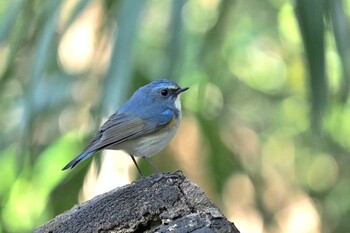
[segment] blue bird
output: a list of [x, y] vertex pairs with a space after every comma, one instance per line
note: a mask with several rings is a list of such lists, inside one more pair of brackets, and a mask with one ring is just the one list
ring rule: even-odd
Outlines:
[[174, 82], [167, 80], [156, 80], [140, 88], [133, 94], [131, 98], [124, 103], [117, 112], [110, 116], [106, 122], [102, 125], [88, 146], [74, 159], [65, 166], [62, 170], [73, 168], [83, 161], [102, 149], [123, 150], [130, 155], [140, 175], [144, 176], [135, 160], [135, 156], [144, 158], [155, 171], [160, 172], [147, 158], [159, 152], [167, 146], [174, 136], [179, 126], [181, 119], [181, 110], [180, 93], [189, 89], [188, 87], [182, 88]]

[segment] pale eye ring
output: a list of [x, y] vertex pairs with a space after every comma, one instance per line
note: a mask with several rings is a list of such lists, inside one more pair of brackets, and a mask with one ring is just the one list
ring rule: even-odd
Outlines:
[[161, 91], [161, 95], [163, 96], [167, 96], [169, 93], [168, 89], [164, 89], [162, 90]]

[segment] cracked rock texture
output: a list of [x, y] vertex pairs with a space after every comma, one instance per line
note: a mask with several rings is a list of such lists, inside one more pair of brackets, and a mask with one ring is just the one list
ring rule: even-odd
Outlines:
[[192, 183], [180, 172], [172, 173], [157, 174], [141, 179], [130, 184], [113, 190], [74, 207], [34, 230], [35, 233], [52, 232], [52, 233], [65, 232], [157, 232], [161, 233], [168, 232], [184, 233], [189, 232], [203, 233], [218, 232], [228, 233], [229, 232], [239, 232], [233, 223], [228, 221], [216, 206], [212, 203], [201, 189], [196, 185]]

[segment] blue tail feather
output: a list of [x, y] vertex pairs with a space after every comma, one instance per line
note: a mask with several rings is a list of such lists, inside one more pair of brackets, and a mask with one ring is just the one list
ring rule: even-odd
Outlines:
[[70, 169], [68, 168], [73, 168], [77, 165], [84, 160], [88, 158], [93, 154], [95, 153], [95, 151], [91, 151], [93, 152], [83, 153], [81, 154], [74, 159], [70, 162], [63, 168], [61, 169], [63, 170]]

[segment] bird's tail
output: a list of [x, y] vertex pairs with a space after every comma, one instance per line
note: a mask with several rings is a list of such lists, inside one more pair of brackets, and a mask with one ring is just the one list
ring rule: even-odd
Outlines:
[[81, 162], [86, 159], [90, 157], [95, 151], [90, 152], [86, 153], [86, 152], [81, 154], [68, 163], [65, 167], [62, 168], [62, 170], [67, 170], [65, 169], [73, 168]]

